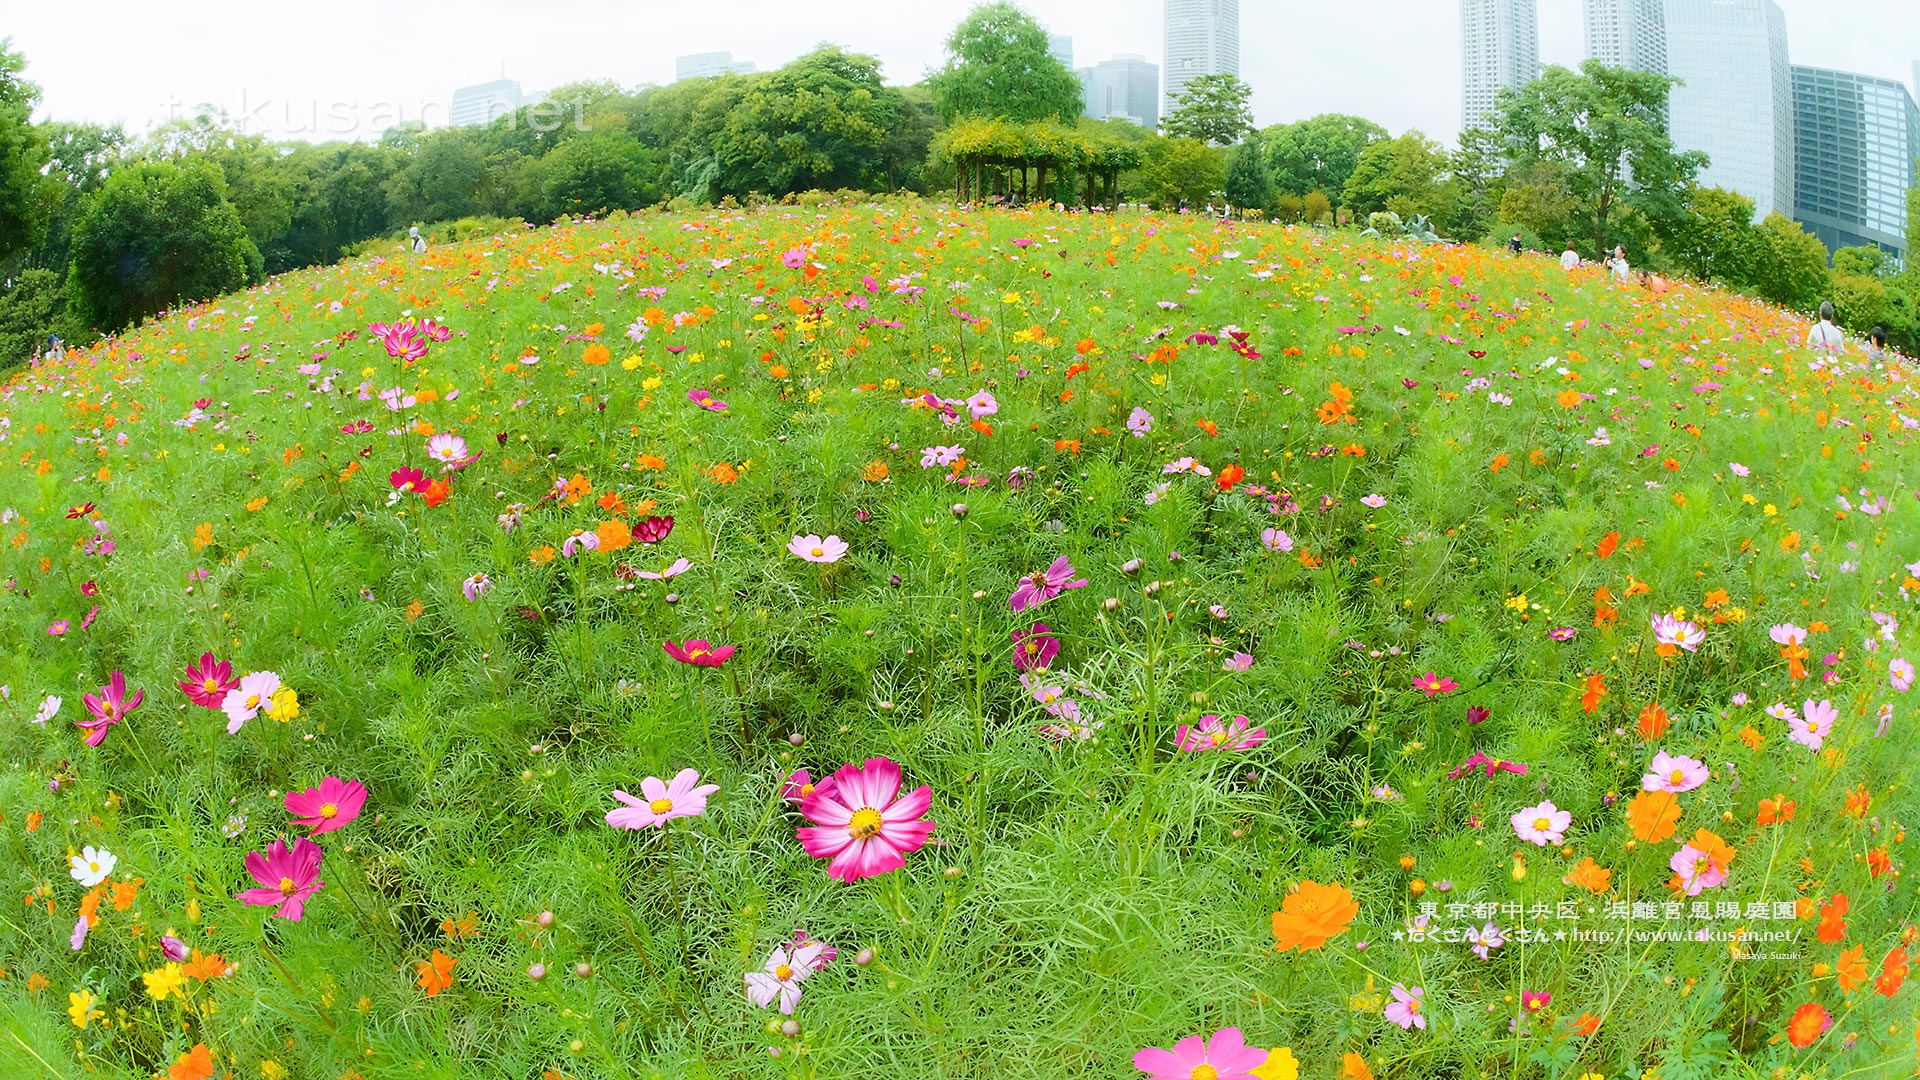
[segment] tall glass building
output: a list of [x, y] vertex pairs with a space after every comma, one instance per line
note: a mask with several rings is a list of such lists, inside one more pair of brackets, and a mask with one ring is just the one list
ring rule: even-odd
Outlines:
[[1519, 89], [1538, 76], [1539, 66], [1537, 0], [1462, 0], [1463, 54], [1463, 129], [1481, 127], [1488, 122], [1498, 91], [1503, 87]]
[[1774, 211], [1792, 215], [1794, 204], [1795, 113], [1793, 71], [1789, 63], [1784, 15], [1775, 0], [1666, 0], [1667, 72], [1683, 81], [1673, 89], [1669, 103], [1670, 132], [1677, 151], [1704, 151], [1711, 161], [1699, 176], [1700, 184], [1732, 190], [1755, 201], [1756, 219]]
[[1899, 259], [1906, 258], [1906, 193], [1914, 182], [1916, 156], [1920, 156], [1920, 111], [1903, 82], [1827, 69], [1796, 66], [1792, 68], [1796, 127], [1796, 217], [1831, 250], [1853, 246], [1877, 246]]
[[1159, 123], [1160, 68], [1138, 54], [1122, 54], [1092, 67], [1084, 68], [1077, 73], [1081, 81], [1085, 112], [1089, 118], [1099, 120], [1114, 118], [1125, 119], [1148, 129], [1155, 129]]
[[1667, 72], [1667, 51], [1664, 0], [1584, 0], [1584, 19], [1586, 56], [1613, 67], [1622, 67], [1662, 74]]
[[1171, 111], [1174, 102], [1190, 80], [1199, 76], [1213, 74], [1239, 74], [1239, 0], [1165, 0], [1164, 76], [1165, 84], [1163, 111]]

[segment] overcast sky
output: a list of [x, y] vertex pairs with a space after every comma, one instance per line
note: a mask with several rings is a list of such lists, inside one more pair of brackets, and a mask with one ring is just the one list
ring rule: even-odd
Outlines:
[[[915, 82], [943, 59], [943, 40], [974, 0], [600, 0], [328, 0], [172, 0], [0, 0], [0, 29], [28, 59], [27, 76], [44, 87], [40, 118], [124, 123], [136, 131], [205, 102], [222, 106], [247, 129], [282, 137], [370, 137], [399, 117], [443, 124], [453, 88], [508, 75], [531, 93], [580, 78], [610, 78], [626, 86], [671, 81], [678, 54], [725, 50], [769, 70], [826, 40], [879, 57], [889, 82]], [[1459, 127], [1460, 20], [1458, 0], [1242, 0], [1242, 76], [1253, 86], [1256, 118], [1263, 125], [1336, 110], [1366, 116], [1397, 132], [1412, 127], [1451, 143]], [[1787, 16], [1792, 61], [1908, 80], [1920, 45], [1920, 4], [1909, 0], [1779, 0]], [[1077, 67], [1131, 51], [1161, 62], [1163, 0], [1025, 0], [1023, 6], [1052, 31], [1073, 36]], [[1542, 60], [1577, 64], [1582, 52], [1581, 0], [1540, 0]]]

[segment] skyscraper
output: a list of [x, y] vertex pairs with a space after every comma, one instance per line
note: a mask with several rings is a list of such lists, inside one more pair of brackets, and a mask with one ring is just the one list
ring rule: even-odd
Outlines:
[[1668, 0], [1666, 10], [1668, 72], [1682, 80], [1669, 99], [1670, 132], [1677, 151], [1703, 150], [1711, 161], [1698, 177], [1700, 184], [1724, 188], [1754, 199], [1757, 218], [1775, 210], [1791, 215], [1794, 205], [1795, 114], [1784, 15], [1775, 0]]
[[1906, 192], [1914, 184], [1915, 160], [1920, 153], [1920, 111], [1903, 82], [1829, 69], [1794, 66], [1792, 70], [1795, 119], [1795, 217], [1832, 250], [1853, 246], [1878, 246], [1900, 260], [1906, 257]]
[[1163, 112], [1171, 110], [1175, 100], [1193, 78], [1211, 74], [1239, 74], [1239, 0], [1165, 0], [1165, 88]]
[[1134, 54], [1121, 54], [1109, 60], [1078, 72], [1083, 88], [1083, 102], [1087, 116], [1092, 119], [1122, 118], [1150, 129], [1156, 128], [1159, 120], [1159, 95], [1160, 69], [1144, 57]]
[[503, 79], [456, 89], [452, 96], [450, 111], [450, 123], [454, 126], [484, 125], [501, 116], [511, 114], [526, 103], [518, 81]]
[[1070, 71], [1074, 68], [1073, 40], [1070, 35], [1048, 33], [1049, 53]]
[[1537, 0], [1462, 0], [1463, 50], [1463, 129], [1483, 126], [1488, 120], [1498, 91], [1504, 87], [1518, 89], [1537, 77], [1539, 66]]
[[1608, 65], [1665, 74], [1668, 68], [1664, 0], [1584, 0], [1584, 16], [1586, 56]]
[[676, 81], [697, 78], [715, 77], [728, 74], [746, 74], [755, 72], [755, 64], [745, 61], [737, 62], [733, 60], [731, 52], [722, 51], [681, 56], [676, 58]]

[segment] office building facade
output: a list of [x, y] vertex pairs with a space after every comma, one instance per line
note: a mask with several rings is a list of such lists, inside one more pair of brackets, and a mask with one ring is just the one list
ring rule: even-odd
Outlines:
[[1463, 58], [1462, 128], [1488, 126], [1497, 94], [1503, 88], [1520, 89], [1537, 76], [1539, 67], [1537, 0], [1462, 0]]
[[1584, 0], [1585, 55], [1610, 66], [1666, 74], [1668, 69], [1664, 0]]
[[449, 120], [453, 126], [468, 126], [485, 125], [502, 116], [510, 115], [527, 103], [518, 81], [503, 79], [456, 89], [452, 95]]
[[1073, 40], [1071, 36], [1049, 33], [1048, 37], [1049, 45], [1049, 54], [1057, 60], [1070, 71], [1074, 70]]
[[716, 77], [721, 75], [753, 73], [756, 69], [752, 62], [735, 62], [729, 51], [685, 55], [676, 58], [676, 81], [694, 78]]
[[1666, 36], [1669, 73], [1682, 80], [1669, 97], [1670, 132], [1677, 151], [1703, 151], [1711, 159], [1697, 179], [1702, 185], [1730, 189], [1755, 201], [1756, 220], [1774, 211], [1792, 216], [1794, 206], [1795, 114], [1793, 76], [1789, 62], [1784, 14], [1774, 0], [1666, 0]]
[[1161, 113], [1171, 110], [1178, 96], [1192, 79], [1211, 74], [1239, 74], [1239, 0], [1165, 0], [1164, 85]]
[[1906, 193], [1914, 182], [1916, 155], [1920, 155], [1920, 110], [1906, 86], [1899, 81], [1827, 69], [1797, 66], [1792, 68], [1795, 127], [1795, 217], [1833, 251], [1847, 246], [1877, 246], [1900, 260], [1906, 257]]
[[1121, 118], [1149, 129], [1157, 129], [1160, 103], [1160, 68], [1143, 57], [1132, 54], [1124, 54], [1077, 72], [1082, 85], [1085, 114], [1092, 119]]

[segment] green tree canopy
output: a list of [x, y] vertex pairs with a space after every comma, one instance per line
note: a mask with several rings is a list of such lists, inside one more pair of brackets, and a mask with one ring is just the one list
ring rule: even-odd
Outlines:
[[12, 50], [11, 39], [0, 39], [0, 262], [38, 242], [47, 200], [42, 198], [43, 179], [39, 171], [49, 158], [45, 135], [32, 124], [31, 115], [40, 93], [39, 87], [21, 76], [26, 64], [24, 56]]
[[1145, 159], [1140, 168], [1137, 181], [1148, 200], [1162, 207], [1177, 207], [1183, 203], [1196, 208], [1210, 201], [1224, 186], [1226, 167], [1226, 153], [1200, 139], [1174, 137], [1157, 139], [1147, 144]]
[[1234, 145], [1254, 129], [1250, 105], [1251, 87], [1235, 75], [1222, 73], [1198, 76], [1188, 82], [1174, 101], [1172, 110], [1161, 121], [1161, 131], [1168, 136], [1194, 138], [1222, 146]]
[[1364, 147], [1389, 136], [1384, 127], [1362, 118], [1339, 114], [1325, 114], [1294, 123], [1274, 125], [1260, 131], [1260, 141], [1267, 154], [1270, 174], [1278, 191], [1298, 196], [1317, 191], [1340, 197]]
[[1752, 283], [1764, 299], [1802, 311], [1811, 311], [1826, 297], [1832, 286], [1826, 250], [1819, 240], [1796, 222], [1775, 211], [1768, 214], [1759, 226], [1760, 242]]
[[238, 288], [258, 278], [260, 257], [235, 210], [225, 197], [224, 181], [218, 168], [203, 160], [147, 161], [116, 171], [89, 201], [73, 231], [66, 293], [77, 320], [110, 333], [183, 300], [199, 300]]
[[1892, 259], [1884, 250], [1876, 246], [1868, 245], [1842, 248], [1833, 252], [1831, 261], [1834, 272], [1840, 274], [1870, 277], [1881, 277], [1892, 268]]
[[719, 193], [742, 196], [754, 191], [777, 195], [814, 188], [830, 189], [863, 187], [881, 170], [879, 151], [896, 123], [902, 106], [900, 93], [883, 85], [875, 57], [845, 52], [835, 46], [823, 46], [773, 72], [744, 80], [744, 93], [713, 138], [712, 149], [719, 168]]
[[1264, 210], [1272, 199], [1273, 187], [1266, 165], [1264, 153], [1256, 143], [1246, 142], [1235, 147], [1229, 154], [1225, 176], [1225, 192], [1227, 201], [1237, 208]]
[[1693, 277], [1738, 288], [1751, 287], [1764, 241], [1753, 223], [1754, 201], [1745, 196], [1720, 188], [1691, 185], [1684, 200], [1684, 212], [1662, 232], [1662, 246], [1679, 269]]
[[1077, 78], [1050, 53], [1048, 34], [1033, 18], [1010, 3], [996, 2], [978, 5], [960, 22], [946, 43], [948, 60], [928, 81], [940, 119], [950, 123], [965, 117], [1004, 118], [1018, 123], [1054, 119], [1070, 124], [1079, 118], [1083, 110], [1082, 89]]
[[598, 214], [617, 209], [634, 209], [654, 202], [658, 197], [657, 170], [651, 154], [634, 139], [622, 131], [571, 138], [541, 159], [541, 192], [544, 202], [541, 218], [547, 220], [570, 214]]
[[1520, 90], [1502, 90], [1496, 101], [1495, 123], [1506, 158], [1514, 163], [1545, 162], [1559, 167], [1572, 207], [1572, 224], [1598, 251], [1619, 239], [1617, 230], [1627, 208], [1658, 225], [1680, 215], [1687, 185], [1706, 160], [1699, 152], [1676, 153], [1667, 128], [1668, 93], [1678, 80], [1661, 74], [1607, 66], [1589, 59], [1578, 72], [1554, 65]]
[[1342, 201], [1359, 215], [1387, 210], [1404, 218], [1422, 215], [1441, 228], [1452, 226], [1459, 193], [1448, 177], [1449, 157], [1444, 148], [1418, 131], [1410, 131], [1396, 138], [1372, 141], [1363, 148], [1341, 193]]

